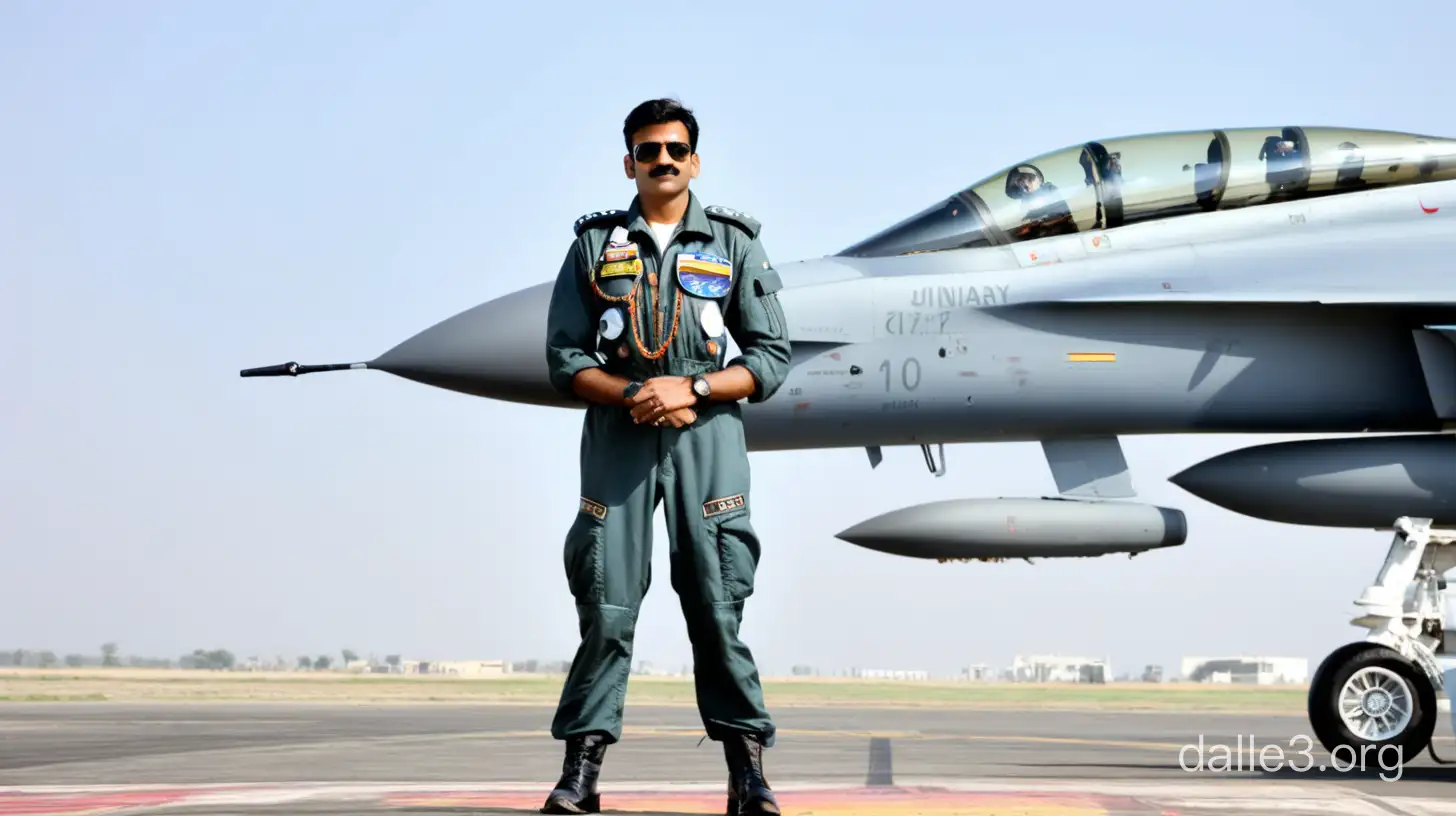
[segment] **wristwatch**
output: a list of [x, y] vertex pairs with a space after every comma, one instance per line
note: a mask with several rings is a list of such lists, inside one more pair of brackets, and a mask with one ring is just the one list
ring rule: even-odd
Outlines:
[[643, 383], [638, 381], [632, 381], [624, 388], [623, 395], [623, 400], [630, 400], [643, 387]]
[[705, 376], [701, 375], [693, 376], [692, 385], [692, 389], [699, 399], [700, 402], [706, 401], [711, 395], [711, 387]]

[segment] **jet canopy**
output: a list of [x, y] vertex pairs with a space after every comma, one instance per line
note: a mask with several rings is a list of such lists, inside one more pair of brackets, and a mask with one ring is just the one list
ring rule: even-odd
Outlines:
[[837, 254], [841, 256], [872, 257], [1000, 245], [1089, 230], [1108, 229], [1146, 221], [1398, 185], [1409, 185], [1456, 178], [1456, 140], [1388, 131], [1294, 126], [1158, 133], [1087, 143], [1048, 153], [1010, 167]]

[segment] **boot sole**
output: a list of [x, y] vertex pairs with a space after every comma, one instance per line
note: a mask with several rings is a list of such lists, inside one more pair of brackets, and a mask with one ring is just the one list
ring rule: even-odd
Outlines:
[[554, 814], [558, 816], [565, 814], [584, 814], [600, 812], [600, 802], [598, 796], [592, 796], [577, 803], [562, 799], [551, 799], [538, 811], [543, 814]]
[[753, 800], [740, 804], [735, 810], [734, 803], [730, 803], [728, 813], [732, 816], [780, 816], [781, 810], [777, 803], [766, 800]]
[[779, 802], [762, 799], [751, 800], [746, 806], [740, 806], [737, 800], [728, 799], [728, 808], [723, 811], [728, 816], [779, 816], [782, 812], [779, 808]]

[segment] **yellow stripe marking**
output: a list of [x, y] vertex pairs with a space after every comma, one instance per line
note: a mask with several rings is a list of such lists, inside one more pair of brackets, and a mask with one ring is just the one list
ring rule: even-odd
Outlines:
[[1116, 354], [1109, 352], [1069, 352], [1067, 356], [1067, 362], [1116, 362]]

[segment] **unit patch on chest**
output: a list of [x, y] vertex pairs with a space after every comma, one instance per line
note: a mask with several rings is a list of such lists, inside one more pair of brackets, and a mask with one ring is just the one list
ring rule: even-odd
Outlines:
[[612, 243], [607, 246], [601, 256], [601, 264], [597, 272], [598, 278], [630, 276], [634, 277], [641, 274], [643, 267], [639, 254], [638, 245], [634, 242]]
[[629, 260], [620, 260], [604, 264], [599, 271], [599, 277], [635, 276], [640, 274], [644, 269], [640, 259], [634, 258]]
[[676, 261], [676, 272], [679, 284], [683, 290], [694, 296], [708, 298], [718, 298], [728, 294], [732, 283], [732, 266], [728, 259], [705, 253], [678, 253]]
[[710, 518], [745, 506], [745, 500], [742, 493], [734, 496], [710, 500], [703, 505], [704, 518]]

